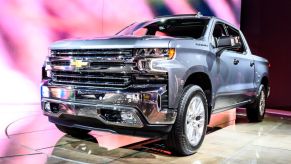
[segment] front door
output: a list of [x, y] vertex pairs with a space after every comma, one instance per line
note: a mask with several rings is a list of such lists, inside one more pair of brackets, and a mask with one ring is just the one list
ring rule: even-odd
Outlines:
[[[221, 56], [216, 58], [216, 70], [213, 74], [215, 80], [214, 84], [217, 89], [216, 94], [214, 105], [214, 110], [219, 110], [227, 108], [249, 100], [252, 95], [254, 88], [254, 67], [252, 63], [251, 55], [247, 54], [244, 46], [242, 43], [242, 47], [237, 49], [225, 50], [221, 55]], [[213, 39], [222, 36], [226, 35], [230, 35], [236, 37], [241, 40], [239, 33], [234, 33], [238, 31], [230, 31], [228, 26], [221, 23], [217, 23], [214, 28], [213, 35]], [[223, 30], [225, 32], [218, 32]]]

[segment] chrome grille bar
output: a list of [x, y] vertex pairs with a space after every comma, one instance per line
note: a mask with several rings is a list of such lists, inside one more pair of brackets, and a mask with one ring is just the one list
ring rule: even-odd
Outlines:
[[83, 57], [118, 57], [129, 58], [133, 57], [132, 49], [101, 49], [95, 50], [97, 49], [75, 50], [67, 50], [64, 49], [60, 50], [51, 50], [51, 55], [54, 56], [63, 57], [61, 56], [67, 57], [65, 56]]

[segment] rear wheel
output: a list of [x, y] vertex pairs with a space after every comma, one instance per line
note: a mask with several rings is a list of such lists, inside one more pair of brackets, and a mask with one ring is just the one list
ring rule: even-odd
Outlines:
[[265, 105], [266, 99], [265, 90], [263, 86], [262, 85], [261, 90], [259, 95], [256, 99], [255, 102], [247, 107], [247, 116], [249, 121], [252, 122], [261, 122], [263, 120], [265, 113]]
[[180, 101], [178, 112], [177, 116], [176, 121], [172, 129], [172, 130], [168, 136], [167, 143], [171, 150], [176, 153], [180, 155], [190, 155], [196, 152], [203, 142], [206, 131], [208, 111], [207, 105], [207, 101], [205, 95], [203, 91], [199, 86], [194, 85], [190, 85], [185, 88], [183, 94]]
[[61, 125], [55, 124], [57, 128], [61, 131], [74, 137], [79, 137], [87, 135], [90, 131], [90, 130], [81, 129], [77, 128], [63, 126]]

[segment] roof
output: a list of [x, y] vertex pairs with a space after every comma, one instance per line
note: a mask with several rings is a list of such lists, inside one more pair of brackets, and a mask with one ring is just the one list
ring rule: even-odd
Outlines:
[[203, 18], [212, 18], [208, 16], [204, 16], [199, 12], [196, 14], [184, 14], [170, 15], [159, 16], [155, 17], [155, 19], [168, 18], [166, 19], [171, 18], [181, 18], [188, 17]]

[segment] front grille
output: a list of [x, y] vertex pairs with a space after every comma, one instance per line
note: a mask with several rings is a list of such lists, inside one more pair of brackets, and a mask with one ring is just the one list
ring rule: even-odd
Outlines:
[[[167, 80], [168, 78], [166, 73], [155, 73], [155, 74], [140, 72], [137, 67], [135, 59], [133, 55], [133, 49], [95, 49], [93, 50], [51, 50], [51, 55], [50, 64], [52, 67], [52, 82], [54, 83], [68, 85], [66, 84], [73, 85], [91, 86], [104, 87], [126, 87], [132, 84], [167, 84]], [[86, 65], [79, 68], [70, 66], [73, 60], [79, 60], [86, 63]]]
[[101, 58], [116, 58], [125, 59], [132, 58], [133, 56], [132, 49], [93, 49], [81, 50], [75, 49], [77, 50], [51, 50], [51, 54], [52, 56], [61, 57], [84, 57]]
[[131, 81], [131, 77], [121, 74], [107, 74], [95, 72], [88, 72], [60, 71], [53, 71], [52, 74], [52, 80], [55, 82], [65, 84], [87, 85], [94, 86], [98, 86], [117, 87], [125, 87], [129, 85]]

